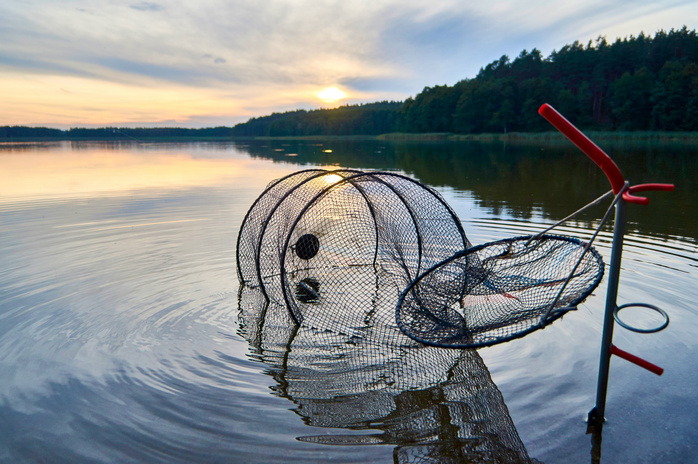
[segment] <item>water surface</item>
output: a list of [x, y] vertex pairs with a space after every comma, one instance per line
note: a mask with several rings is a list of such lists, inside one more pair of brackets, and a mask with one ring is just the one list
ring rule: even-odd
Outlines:
[[[548, 463], [589, 462], [591, 445], [583, 420], [593, 405], [606, 281], [576, 312], [525, 338], [478, 351], [424, 349], [405, 352], [397, 347], [352, 345], [351, 339], [294, 328], [281, 308], [271, 308], [261, 326], [258, 297], [240, 291], [236, 275], [234, 242], [246, 211], [270, 181], [300, 169], [316, 166], [390, 170], [407, 174], [435, 187], [456, 211], [473, 244], [537, 232], [604, 193], [609, 187], [601, 171], [573, 147], [472, 144], [357, 142], [275, 142], [159, 144], [67, 143], [0, 145], [0, 462], [415, 462], [421, 459], [484, 459], [483, 450], [523, 462], [527, 456]], [[660, 378], [617, 358], [612, 361], [601, 462], [692, 462], [698, 441], [695, 353], [698, 327], [695, 195], [696, 157], [687, 148], [616, 146], [609, 150], [631, 183], [672, 182], [678, 186], [674, 193], [652, 193], [649, 207], [631, 205], [618, 301], [654, 303], [668, 311], [672, 324], [659, 334], [641, 335], [616, 328], [615, 344], [667, 369]], [[565, 225], [559, 232], [589, 238], [605, 208], [598, 206]], [[608, 264], [612, 229], [604, 228], [596, 244]], [[651, 314], [633, 316], [635, 324], [652, 324]]]

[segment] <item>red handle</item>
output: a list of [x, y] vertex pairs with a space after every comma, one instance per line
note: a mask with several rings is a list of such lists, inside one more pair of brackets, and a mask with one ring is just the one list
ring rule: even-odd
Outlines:
[[618, 167], [612, 159], [601, 149], [551, 106], [546, 103], [541, 106], [538, 113], [542, 116], [569, 139], [582, 151], [588, 156], [601, 168], [608, 178], [613, 189], [614, 194], [618, 194], [625, 182], [624, 178]]
[[663, 375], [664, 369], [643, 359], [629, 353], [618, 348], [614, 345], [611, 345], [610, 353], [615, 355], [639, 366], [657, 375]]
[[632, 193], [643, 191], [674, 191], [674, 184], [664, 184], [650, 183], [648, 184], [640, 184], [630, 187], [629, 190]]
[[674, 191], [674, 184], [638, 184], [640, 185], [631, 186], [627, 191], [623, 193], [623, 198], [627, 201], [633, 203], [645, 205], [649, 204], [649, 199], [645, 197], [640, 197], [632, 195], [632, 193], [643, 191], [650, 191], [654, 190], [659, 191]]
[[[601, 149], [551, 106], [546, 103], [541, 106], [538, 113], [547, 120], [570, 140], [602, 169], [611, 184], [614, 194], [617, 194], [623, 188], [625, 181], [623, 176], [615, 162]], [[623, 193], [623, 199], [628, 202], [645, 205], [649, 203], [649, 199], [632, 195], [635, 192], [651, 190], [674, 191], [674, 184], [643, 184], [628, 188], [630, 189]]]

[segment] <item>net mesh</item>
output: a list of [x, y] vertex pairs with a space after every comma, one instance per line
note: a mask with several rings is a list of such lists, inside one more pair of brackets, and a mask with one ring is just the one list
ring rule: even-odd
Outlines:
[[455, 213], [437, 192], [413, 179], [395, 173], [311, 169], [295, 173], [271, 183], [250, 208], [240, 229], [237, 252], [239, 278], [245, 286], [259, 289], [265, 300], [286, 306], [294, 323], [302, 326], [355, 337], [365, 337], [387, 327], [392, 334], [398, 329], [413, 340], [429, 345], [459, 348], [486, 346], [510, 340], [545, 326], [575, 307], [595, 289], [603, 275], [603, 260], [594, 249], [574, 238], [550, 235], [512, 238], [474, 247], [470, 244]]
[[267, 299], [287, 304], [295, 322], [319, 329], [356, 335], [375, 325], [394, 325], [394, 303], [402, 290], [421, 272], [470, 245], [455, 214], [438, 193], [413, 179], [395, 173], [342, 170], [333, 171], [307, 170], [271, 183], [250, 209], [241, 229], [238, 241], [239, 277], [244, 284], [260, 288]]
[[274, 209], [288, 192], [293, 187], [325, 172], [317, 169], [296, 172], [283, 178], [272, 181], [255, 201], [245, 216], [238, 236], [237, 247], [237, 262], [238, 276], [241, 282], [253, 286], [259, 286], [259, 277], [257, 273], [258, 259], [258, 253], [267, 222], [268, 217], [273, 214]]

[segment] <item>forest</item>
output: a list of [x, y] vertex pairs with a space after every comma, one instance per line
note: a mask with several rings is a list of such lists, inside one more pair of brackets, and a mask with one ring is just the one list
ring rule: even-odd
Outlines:
[[546, 121], [536, 113], [543, 102], [548, 102], [581, 128], [589, 130], [616, 131], [698, 131], [698, 37], [695, 30], [684, 29], [658, 33], [652, 38], [643, 34], [609, 43], [602, 37], [584, 46], [578, 42], [563, 47], [544, 59], [538, 50], [523, 51], [513, 61], [504, 56], [482, 68], [475, 78], [462, 80], [454, 85], [427, 87], [413, 98], [407, 98], [400, 110], [396, 130], [406, 132], [446, 132], [464, 134], [520, 132], [533, 132], [551, 129]]
[[387, 101], [314, 110], [298, 110], [255, 118], [234, 126], [198, 129], [172, 128], [75, 128], [68, 130], [11, 126], [0, 127], [0, 140], [33, 138], [78, 140], [83, 139], [222, 138], [232, 137], [329, 136], [367, 136], [397, 132], [470, 134], [550, 131], [550, 125], [536, 113], [542, 103], [550, 103], [581, 129], [605, 131], [698, 131], [698, 34], [685, 26], [679, 30], [660, 31], [652, 37], [642, 34], [608, 42], [603, 36], [584, 45], [578, 42], [565, 46], [544, 58], [538, 49], [524, 50], [513, 60], [505, 55], [482, 68], [474, 78], [464, 79], [454, 84], [425, 87], [420, 93], [401, 102]]
[[334, 109], [304, 110], [282, 113], [275, 113], [269, 116], [251, 119], [245, 123], [239, 124], [232, 128], [234, 136], [298, 136], [321, 135], [376, 135], [394, 132], [398, 124], [399, 113], [403, 106], [403, 102], [394, 102], [384, 101], [360, 105], [346, 105]]

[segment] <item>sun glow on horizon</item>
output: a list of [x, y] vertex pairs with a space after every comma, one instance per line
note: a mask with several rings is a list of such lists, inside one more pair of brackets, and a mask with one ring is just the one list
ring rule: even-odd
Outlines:
[[318, 93], [318, 97], [324, 101], [328, 103], [334, 103], [338, 101], [347, 97], [347, 95], [342, 91], [334, 87], [329, 87]]

